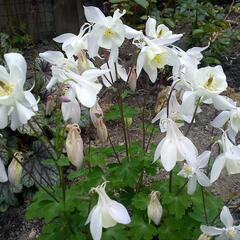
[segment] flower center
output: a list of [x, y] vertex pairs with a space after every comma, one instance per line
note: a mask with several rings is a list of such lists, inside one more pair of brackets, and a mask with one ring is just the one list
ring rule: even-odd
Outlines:
[[7, 82], [5, 83], [0, 80], [0, 97], [5, 96], [10, 96], [12, 94], [13, 90], [13, 84], [9, 82]]
[[237, 231], [233, 228], [232, 228], [228, 230], [227, 233], [228, 237], [231, 239], [235, 239], [236, 235], [237, 235]]
[[153, 59], [156, 64], [159, 65], [162, 63], [162, 59], [160, 54], [158, 54], [153, 58], [155, 59]]
[[104, 33], [104, 37], [107, 38], [111, 38], [114, 34], [113, 30], [111, 28], [107, 28]]
[[214, 78], [211, 74], [208, 79], [204, 85], [204, 89], [205, 88], [211, 91], [212, 90], [214, 90], [216, 85], [214, 79]]
[[191, 166], [187, 164], [186, 163], [183, 167], [183, 171], [186, 178], [187, 177], [191, 175], [193, 171]]

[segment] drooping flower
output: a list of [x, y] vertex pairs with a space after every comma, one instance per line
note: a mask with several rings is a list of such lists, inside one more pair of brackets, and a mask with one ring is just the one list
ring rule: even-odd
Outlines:
[[0, 157], [0, 181], [1, 183], [9, 181], [8, 180], [8, 179], [5, 167]]
[[90, 213], [86, 222], [86, 224], [90, 223], [90, 231], [93, 239], [96, 240], [100, 240], [102, 235], [102, 228], [107, 228], [115, 226], [118, 223], [125, 224], [129, 224], [131, 221], [130, 217], [126, 208], [121, 204], [109, 198], [105, 191], [106, 183], [105, 181], [104, 183], [94, 188], [92, 188], [92, 192], [96, 192], [99, 196], [98, 201], [96, 206], [94, 206]]
[[203, 171], [203, 169], [208, 163], [211, 151], [206, 151], [197, 157], [197, 159], [186, 163], [184, 163], [184, 165], [182, 169], [178, 174], [180, 176], [184, 176], [182, 177], [188, 178], [188, 182], [187, 186], [188, 190], [188, 194], [192, 195], [195, 191], [197, 186], [197, 181], [201, 186], [208, 187], [210, 186], [210, 181]]
[[90, 111], [90, 117], [93, 124], [96, 129], [97, 127], [99, 118], [103, 118], [103, 111], [101, 107], [98, 102], [98, 100], [92, 108], [91, 106], [89, 113]]
[[10, 128], [13, 130], [27, 123], [29, 119], [34, 116], [37, 109], [38, 111], [37, 102], [34, 96], [32, 95], [31, 90], [24, 91], [24, 86], [26, 79], [27, 64], [24, 58], [21, 54], [17, 53], [9, 53], [4, 55], [4, 58], [7, 64], [9, 71], [9, 73], [5, 67], [0, 66], [0, 129], [6, 128], [10, 119], [11, 123]]
[[9, 181], [12, 185], [16, 186], [20, 183], [22, 175], [22, 171], [23, 169], [22, 164], [24, 159], [22, 155], [22, 152], [16, 152], [11, 162], [8, 167], [8, 175]]
[[220, 214], [220, 219], [222, 223], [223, 223], [225, 227], [221, 228], [211, 226], [201, 225], [201, 231], [209, 236], [218, 236], [222, 237], [221, 239], [233, 240], [237, 240], [240, 239], [240, 225], [236, 226], [233, 225], [233, 218], [228, 208], [229, 207], [224, 206]]
[[79, 103], [76, 99], [75, 95], [72, 89], [70, 88], [68, 89], [67, 89], [64, 95], [68, 100], [69, 101], [62, 101], [62, 105], [61, 107], [63, 118], [65, 122], [69, 120], [71, 120], [72, 123], [77, 123], [78, 125], [80, 121], [81, 111]]
[[66, 147], [67, 155], [69, 159], [69, 160], [78, 170], [81, 166], [83, 161], [84, 154], [83, 153], [83, 142], [80, 134], [81, 132], [80, 128], [79, 128], [78, 124], [68, 124], [66, 128], [68, 132], [67, 138], [66, 141]]
[[108, 137], [108, 133], [107, 128], [102, 117], [100, 117], [97, 122], [97, 135], [99, 139], [102, 143], [105, 143], [107, 141]]
[[171, 171], [174, 167], [177, 161], [183, 161], [184, 159], [190, 162], [195, 160], [197, 156], [197, 150], [191, 140], [184, 136], [178, 128], [176, 124], [170, 119], [168, 119], [167, 122], [167, 132], [166, 137], [164, 137], [158, 145], [155, 151], [154, 158], [154, 162], [158, 160], [159, 159], [166, 171]]
[[222, 136], [221, 144], [223, 149], [223, 153], [221, 154], [216, 158], [212, 167], [210, 179], [212, 183], [218, 179], [223, 168], [226, 167], [227, 171], [229, 175], [233, 174], [237, 174], [240, 173], [240, 145], [233, 145], [233, 144], [228, 138], [226, 132], [224, 132]]
[[137, 85], [137, 77], [136, 68], [134, 67], [132, 68], [130, 68], [128, 75], [129, 75], [128, 84], [129, 88], [134, 92], [135, 92]]
[[150, 195], [150, 201], [148, 205], [147, 212], [149, 220], [149, 224], [152, 220], [156, 225], [159, 225], [160, 223], [163, 211], [162, 205], [161, 204], [159, 200], [160, 194], [160, 192], [158, 191], [152, 191]]

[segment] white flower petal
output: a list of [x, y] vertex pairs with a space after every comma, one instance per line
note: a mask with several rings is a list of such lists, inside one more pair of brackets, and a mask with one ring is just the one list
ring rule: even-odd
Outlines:
[[235, 108], [235, 103], [230, 99], [228, 97], [215, 94], [211, 96], [213, 103], [214, 107], [218, 110], [229, 110]]
[[211, 125], [216, 128], [220, 128], [223, 127], [224, 124], [229, 120], [230, 116], [230, 112], [228, 111], [225, 111], [221, 112], [212, 122], [211, 120]]
[[156, 20], [153, 18], [149, 17], [147, 21], [146, 22], [145, 31], [147, 36], [154, 38], [156, 33]]
[[8, 123], [8, 107], [6, 106], [0, 106], [0, 129], [5, 129], [3, 128], [7, 127]]
[[204, 151], [202, 154], [197, 157], [197, 161], [199, 169], [200, 168], [204, 168], [208, 163], [210, 157], [211, 151]]
[[43, 53], [40, 53], [39, 56], [46, 61], [52, 64], [55, 64], [62, 63], [62, 62], [64, 58], [64, 56], [62, 52], [58, 51], [47, 51]]
[[54, 41], [59, 43], [63, 43], [69, 39], [72, 38], [76, 37], [76, 35], [71, 33], [67, 33], [63, 34], [52, 39], [54, 40]]
[[91, 215], [90, 226], [90, 230], [93, 240], [100, 240], [102, 235], [102, 222], [101, 209], [98, 205], [94, 210]]
[[103, 23], [104, 20], [105, 22], [105, 17], [101, 10], [99, 8], [90, 6], [91, 7], [88, 7], [84, 6], [84, 10], [85, 16], [88, 22], [93, 23]]
[[166, 139], [162, 145], [161, 152], [161, 157], [160, 159], [163, 166], [166, 171], [171, 171], [174, 167], [176, 163], [177, 159], [177, 149], [174, 143], [170, 139]]
[[220, 214], [220, 218], [222, 222], [225, 226], [226, 228], [234, 226], [233, 225], [233, 218], [229, 210], [226, 206], [224, 206]]
[[190, 176], [187, 184], [187, 190], [188, 188], [187, 192], [190, 196], [191, 195], [196, 191], [197, 181], [197, 179], [195, 175], [194, 174], [191, 178]]
[[222, 229], [210, 226], [203, 225], [202, 224], [200, 228], [202, 232], [210, 236], [214, 236], [219, 235], [223, 233], [224, 233], [224, 229]]
[[210, 176], [210, 182], [212, 183], [216, 181], [220, 175], [221, 172], [225, 164], [226, 160], [226, 158], [224, 154], [219, 155], [217, 158], [216, 158], [212, 167], [212, 168]]
[[108, 209], [109, 213], [114, 220], [119, 223], [124, 224], [129, 224], [131, 221], [130, 217], [126, 208], [121, 204], [117, 202], [112, 200]]
[[197, 180], [200, 185], [205, 187], [209, 187], [211, 184], [209, 179], [204, 173], [199, 170], [197, 171], [196, 172]]

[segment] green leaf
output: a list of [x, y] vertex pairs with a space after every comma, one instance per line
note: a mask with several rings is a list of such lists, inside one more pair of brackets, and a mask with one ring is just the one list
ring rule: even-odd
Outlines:
[[142, 210], [146, 210], [149, 202], [149, 198], [147, 194], [144, 192], [139, 192], [141, 193], [138, 193], [133, 197], [132, 201], [132, 205], [137, 209]]
[[103, 234], [101, 239], [104, 240], [113, 240], [128, 239], [127, 236], [128, 236], [128, 232], [126, 226], [118, 224], [118, 225], [115, 226], [111, 228], [107, 228], [107, 229], [103, 231]]
[[136, 1], [136, 3], [144, 8], [146, 8], [150, 5], [149, 4], [147, 0], [134, 0], [135, 3]]
[[64, 156], [65, 157], [61, 157], [57, 162], [58, 165], [62, 167], [67, 166], [71, 165], [70, 164], [68, 158]]
[[205, 32], [203, 29], [199, 28], [200, 29], [195, 29], [192, 31], [192, 35], [195, 36], [201, 34]]

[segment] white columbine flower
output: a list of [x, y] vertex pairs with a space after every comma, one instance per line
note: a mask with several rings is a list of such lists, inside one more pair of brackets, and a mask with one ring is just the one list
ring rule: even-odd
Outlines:
[[137, 73], [137, 77], [139, 76], [142, 69], [143, 68], [146, 73], [147, 73], [150, 79], [153, 83], [156, 81], [158, 72], [159, 69], [163, 69], [166, 65], [172, 66], [177, 65], [179, 65], [178, 61], [179, 61], [177, 56], [170, 48], [163, 46], [157, 46], [156, 44], [150, 43], [149, 44], [149, 45], [142, 48], [141, 51], [138, 56], [137, 61], [136, 69]]
[[66, 54], [68, 58], [71, 58], [73, 55], [78, 56], [78, 55], [82, 50], [86, 50], [87, 48], [87, 37], [89, 33], [88, 33], [90, 29], [91, 25], [87, 23], [82, 26], [78, 35], [77, 35], [70, 33], [66, 33], [54, 38], [53, 40], [56, 42], [61, 43], [62, 43], [62, 48], [63, 50]]
[[[176, 91], [173, 91], [171, 97], [169, 101], [169, 118], [171, 119], [177, 124], [178, 128], [179, 128], [184, 125], [184, 121], [185, 121], [189, 123], [191, 122], [192, 116], [187, 116], [181, 113], [180, 105], [177, 100], [176, 95]], [[167, 108], [165, 107], [152, 119], [152, 123], [153, 123], [159, 120], [159, 125], [161, 132], [166, 132], [167, 128]]]
[[160, 159], [161, 162], [166, 171], [171, 171], [174, 167], [177, 161], [182, 161], [185, 159], [190, 162], [191, 161], [195, 160], [197, 156], [197, 150], [191, 140], [184, 136], [178, 128], [176, 124], [170, 119], [168, 119], [167, 126], [167, 133], [165, 138], [163, 138], [156, 148], [154, 156], [154, 162]]
[[184, 176], [182, 177], [188, 178], [188, 182], [187, 186], [188, 190], [188, 194], [192, 195], [195, 191], [197, 186], [197, 181], [201, 186], [208, 187], [210, 186], [210, 181], [203, 171], [203, 167], [204, 169], [208, 163], [209, 158], [211, 153], [210, 151], [205, 151], [199, 156], [198, 156], [196, 160], [186, 163], [184, 163], [184, 165], [182, 169], [178, 174], [180, 176]]
[[221, 222], [223, 223], [225, 227], [221, 228], [211, 226], [201, 225], [201, 231], [209, 236], [218, 236], [223, 237], [220, 239], [233, 240], [239, 240], [240, 238], [240, 225], [236, 226], [233, 225], [234, 221], [232, 216], [228, 208], [229, 207], [224, 206], [221, 212], [220, 217]]
[[121, 14], [118, 8], [114, 13], [113, 16], [109, 16], [105, 17], [101, 10], [96, 7], [84, 7], [85, 16], [88, 22], [93, 23], [94, 25], [92, 30], [88, 37], [88, 53], [91, 58], [97, 56], [99, 47], [111, 50], [111, 54], [110, 58], [114, 63], [117, 59], [118, 53], [118, 49], [124, 41], [125, 37], [129, 39], [141, 33], [123, 24], [122, 20], [120, 18], [126, 13], [125, 9]]
[[232, 109], [224, 111], [221, 112], [211, 123], [212, 126], [218, 128], [222, 128], [228, 121], [227, 127], [227, 131], [230, 139], [234, 142], [235, 142], [235, 138], [237, 134], [240, 130], [240, 108], [235, 106], [235, 104], [233, 104]]
[[26, 123], [35, 113], [38, 109], [37, 102], [35, 98], [32, 94], [30, 90], [24, 92], [24, 86], [26, 79], [27, 64], [24, 58], [21, 54], [15, 53], [9, 53], [4, 55], [4, 58], [7, 64], [9, 71], [9, 73], [5, 67], [0, 66], [0, 129], [7, 127], [9, 119], [11, 122], [11, 129], [14, 130], [19, 127]]
[[227, 171], [229, 175], [233, 174], [237, 174], [240, 173], [240, 145], [233, 145], [233, 144], [228, 138], [226, 133], [224, 132], [222, 136], [221, 145], [222, 143], [223, 153], [221, 154], [216, 158], [212, 167], [210, 181], [211, 179], [211, 183], [212, 183], [217, 180], [223, 168], [226, 167]]
[[8, 180], [8, 179], [5, 167], [0, 157], [0, 181], [1, 183], [9, 181]]
[[178, 40], [182, 37], [182, 34], [172, 34], [172, 30], [171, 32], [168, 27], [163, 24], [161, 24], [156, 27], [156, 20], [153, 18], [149, 17], [147, 21], [146, 22], [145, 32], [147, 37], [150, 39], [154, 39], [156, 40], [152, 40], [157, 44], [161, 44], [159, 45], [166, 44], [170, 44]]
[[102, 235], [102, 228], [107, 228], [115, 226], [118, 223], [125, 224], [129, 224], [131, 220], [126, 208], [121, 204], [109, 198], [105, 191], [106, 183], [106, 182], [101, 185], [97, 186], [97, 187], [92, 189], [92, 191], [97, 192], [99, 196], [97, 204], [91, 211], [86, 222], [87, 225], [90, 221], [90, 231], [93, 239], [96, 240], [100, 240]]

